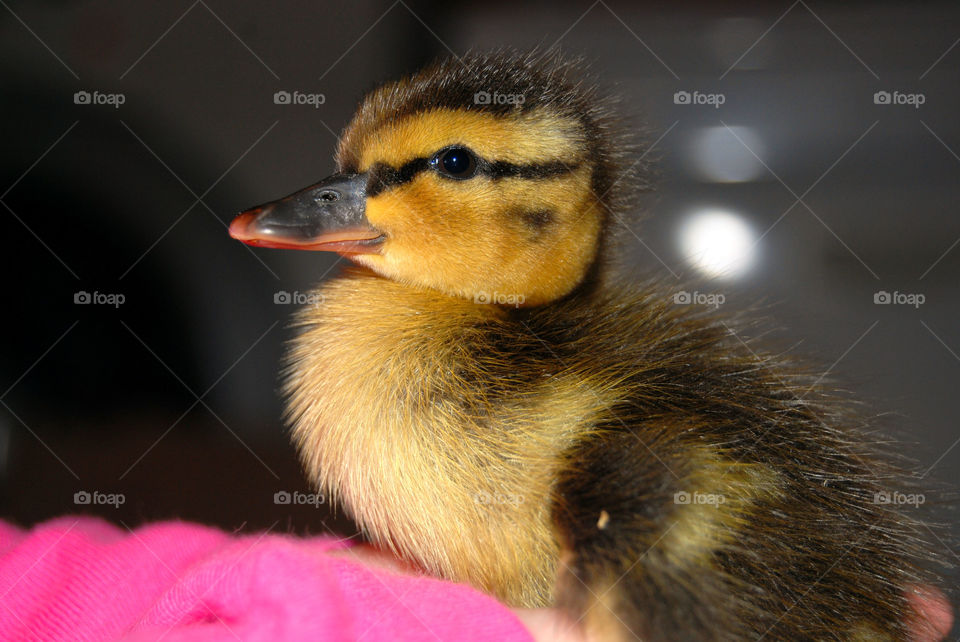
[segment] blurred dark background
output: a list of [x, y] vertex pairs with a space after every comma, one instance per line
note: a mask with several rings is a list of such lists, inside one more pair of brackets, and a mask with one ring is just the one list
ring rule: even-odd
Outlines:
[[[250, 249], [228, 238], [226, 227], [236, 211], [295, 190], [331, 173], [335, 140], [364, 91], [438, 56], [497, 46], [560, 45], [567, 54], [585, 56], [602, 86], [617, 94], [635, 127], [648, 129], [646, 154], [658, 158], [661, 177], [644, 224], [631, 230], [622, 263], [637, 274], [708, 275], [725, 251], [753, 257], [704, 286], [700, 294], [720, 294], [736, 310], [763, 302], [781, 330], [777, 340], [812, 358], [882, 418], [880, 428], [905, 442], [899, 449], [918, 461], [929, 503], [941, 505], [940, 520], [955, 529], [956, 518], [942, 485], [955, 482], [960, 465], [956, 402], [960, 388], [960, 45], [960, 4], [952, 3], [630, 3], [626, 2], [538, 3], [353, 2], [340, 6], [306, 2], [9, 2], [0, 3], [0, 122], [4, 142], [0, 165], [0, 215], [4, 262], [5, 338], [0, 369], [0, 516], [25, 524], [72, 512], [91, 512], [125, 524], [176, 517], [240, 529], [353, 533], [351, 525], [315, 507], [275, 504], [275, 492], [309, 491], [280, 419], [276, 378], [292, 306], [274, 303], [277, 292], [302, 292], [337, 269], [333, 255]], [[123, 505], [75, 503], [77, 492], [123, 493]], [[322, 104], [276, 104], [278, 90], [322, 96]], [[956, 562], [959, 549], [944, 537], [943, 554]]]

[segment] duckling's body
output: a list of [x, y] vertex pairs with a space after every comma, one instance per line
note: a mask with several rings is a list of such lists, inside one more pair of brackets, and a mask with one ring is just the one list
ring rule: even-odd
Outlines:
[[476, 304], [392, 282], [360, 269], [323, 286], [324, 306], [302, 312], [297, 320], [305, 328], [293, 350], [288, 385], [293, 409], [305, 409], [297, 425], [339, 426], [329, 431], [295, 430], [295, 437], [304, 453], [310, 453], [307, 470], [327, 488], [334, 489], [376, 541], [421, 564], [437, 575], [473, 582], [514, 604], [543, 605], [549, 602], [560, 548], [552, 531], [549, 503], [562, 454], [600, 409], [601, 401], [575, 384], [517, 372], [510, 346], [493, 346], [491, 330], [509, 327], [508, 314], [497, 306]]
[[[604, 263], [616, 167], [602, 116], [552, 61], [497, 56], [466, 59], [469, 75], [450, 62], [373, 93], [341, 140], [338, 176], [282, 201], [310, 238], [264, 224], [275, 206], [256, 209], [231, 231], [247, 243], [340, 250], [362, 265], [319, 287], [322, 303], [300, 311], [285, 382], [294, 434], [310, 476], [349, 510], [371, 539], [439, 576], [475, 585], [518, 607], [559, 604], [603, 636], [645, 639], [905, 639], [910, 613], [904, 591], [923, 577], [914, 562], [923, 556], [915, 522], [874, 498], [888, 484], [888, 468], [870, 454], [825, 397], [791, 367], [744, 345], [731, 330], [731, 321], [673, 304], [673, 287], [616, 284]], [[527, 107], [485, 109], [456, 101], [495, 88], [527, 92]], [[338, 223], [335, 232], [314, 222], [316, 203]]]

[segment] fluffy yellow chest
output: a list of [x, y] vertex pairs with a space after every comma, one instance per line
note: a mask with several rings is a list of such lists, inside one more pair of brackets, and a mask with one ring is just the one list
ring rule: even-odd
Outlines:
[[605, 406], [602, 399], [564, 372], [542, 379], [521, 392], [505, 392], [490, 378], [517, 365], [500, 362], [483, 348], [503, 318], [502, 310], [399, 284], [356, 270], [321, 287], [322, 303], [303, 310], [297, 319], [301, 331], [292, 348], [286, 386], [294, 434], [309, 475], [336, 500], [340, 500], [373, 540], [418, 563], [430, 573], [472, 584], [516, 605], [541, 606], [550, 600], [559, 551], [550, 520], [551, 488], [564, 451]]

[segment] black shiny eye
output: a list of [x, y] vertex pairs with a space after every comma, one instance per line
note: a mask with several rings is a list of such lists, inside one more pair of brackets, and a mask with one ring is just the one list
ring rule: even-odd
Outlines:
[[440, 173], [451, 178], [464, 179], [470, 178], [476, 173], [477, 165], [476, 158], [470, 150], [464, 147], [456, 146], [439, 151], [431, 161], [431, 166]]

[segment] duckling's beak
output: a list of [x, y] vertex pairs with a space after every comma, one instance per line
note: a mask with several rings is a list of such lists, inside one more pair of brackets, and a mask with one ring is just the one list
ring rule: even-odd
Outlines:
[[334, 251], [343, 254], [377, 253], [385, 237], [380, 231], [371, 226], [365, 215], [365, 206], [367, 174], [335, 174], [314, 185], [276, 201], [255, 207], [239, 214], [231, 223], [229, 232], [232, 237], [249, 245], [276, 248]]

